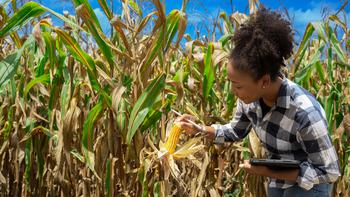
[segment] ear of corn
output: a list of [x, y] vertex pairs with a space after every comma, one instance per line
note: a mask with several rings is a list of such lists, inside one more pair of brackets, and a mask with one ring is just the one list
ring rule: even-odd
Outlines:
[[171, 129], [170, 134], [166, 142], [165, 146], [167, 150], [168, 150], [170, 154], [174, 153], [177, 144], [181, 133], [182, 133], [182, 129], [181, 129], [180, 125], [176, 124], [175, 123]]

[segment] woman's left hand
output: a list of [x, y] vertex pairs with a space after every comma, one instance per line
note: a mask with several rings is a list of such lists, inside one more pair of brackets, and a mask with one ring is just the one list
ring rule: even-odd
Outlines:
[[251, 165], [249, 160], [244, 160], [244, 163], [239, 165], [241, 166], [239, 167], [241, 167], [247, 172], [252, 174], [264, 176], [263, 174], [266, 174], [261, 172], [266, 172], [270, 170], [268, 167], [261, 165]]
[[269, 177], [282, 180], [295, 181], [296, 181], [297, 178], [299, 173], [299, 169], [287, 169], [283, 171], [279, 170], [274, 170], [266, 166], [262, 165], [251, 165], [249, 160], [244, 160], [244, 163], [239, 165], [247, 172], [256, 175]]

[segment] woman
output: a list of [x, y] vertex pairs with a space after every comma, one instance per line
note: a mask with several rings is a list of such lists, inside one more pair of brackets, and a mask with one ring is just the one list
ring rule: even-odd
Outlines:
[[243, 167], [248, 173], [269, 177], [269, 184], [268, 193], [270, 197], [279, 196], [285, 197], [290, 196], [329, 196], [331, 188], [331, 183], [335, 182], [340, 174], [337, 155], [327, 131], [327, 124], [324, 110], [314, 97], [306, 90], [284, 77], [280, 72], [281, 66], [285, 66], [283, 61], [291, 56], [293, 45], [293, 37], [290, 23], [279, 14], [262, 7], [243, 24], [235, 33], [233, 37], [234, 48], [230, 54], [228, 68], [228, 78], [232, 83], [232, 91], [238, 98], [235, 116], [231, 122], [225, 125], [216, 124], [209, 126], [203, 126], [201, 131], [197, 129], [186, 120], [195, 118], [187, 114], [178, 119], [181, 126], [187, 133], [193, 134], [198, 132], [204, 132], [215, 140], [236, 141], [245, 137], [252, 127], [267, 151], [268, 158], [281, 159], [292, 159], [301, 161], [299, 169], [276, 171], [264, 166], [250, 165], [249, 161], [244, 161]]

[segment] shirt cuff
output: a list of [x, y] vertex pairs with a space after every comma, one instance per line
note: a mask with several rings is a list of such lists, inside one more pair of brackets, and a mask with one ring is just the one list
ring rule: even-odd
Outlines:
[[215, 136], [214, 143], [219, 145], [224, 144], [225, 140], [224, 136], [224, 132], [222, 128], [221, 130], [221, 125], [217, 124], [214, 124], [210, 126], [213, 127], [215, 130]]
[[299, 175], [297, 178], [297, 182], [299, 186], [307, 190], [309, 190], [314, 186], [315, 178], [317, 178], [317, 175], [315, 171], [311, 165], [310, 163], [305, 161], [300, 164], [300, 168]]

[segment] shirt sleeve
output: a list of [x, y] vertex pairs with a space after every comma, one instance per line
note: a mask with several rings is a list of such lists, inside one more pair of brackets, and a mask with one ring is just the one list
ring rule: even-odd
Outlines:
[[242, 101], [238, 100], [237, 103], [236, 111], [234, 117], [230, 123], [224, 125], [216, 124], [211, 125], [215, 130], [215, 139], [214, 141], [219, 144], [223, 143], [225, 141], [236, 141], [244, 138], [249, 132], [251, 128], [251, 122], [248, 118], [246, 114], [244, 113], [243, 106], [244, 108]]
[[301, 122], [301, 128], [297, 134], [297, 139], [300, 143], [303, 149], [308, 155], [308, 160], [301, 163], [300, 168], [299, 174], [297, 180], [298, 185], [303, 188], [307, 190], [311, 189], [315, 184], [328, 183], [335, 182], [340, 175], [337, 155], [330, 138], [328, 134], [327, 125], [326, 121], [322, 113], [316, 110], [312, 110], [314, 111], [307, 113], [304, 117]]

